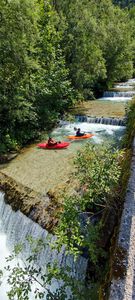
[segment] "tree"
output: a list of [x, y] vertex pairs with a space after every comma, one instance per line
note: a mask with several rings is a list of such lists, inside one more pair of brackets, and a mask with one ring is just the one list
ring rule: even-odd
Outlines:
[[60, 46], [60, 42], [62, 37], [62, 29], [58, 30], [59, 22], [59, 17], [56, 12], [52, 8], [49, 2], [44, 2], [43, 0], [40, 21], [40, 42], [38, 46], [39, 48], [39, 59], [41, 63], [41, 73], [36, 79], [37, 84], [36, 89], [37, 110], [39, 117], [39, 123], [42, 129], [46, 128], [47, 124], [53, 124], [60, 114], [71, 105], [75, 100], [76, 96], [70, 82], [68, 78], [68, 70], [65, 65], [65, 60]]
[[11, 148], [18, 143], [22, 145], [38, 135], [38, 131], [47, 127], [51, 127], [56, 121], [59, 113], [62, 113], [64, 109], [71, 105], [75, 97], [75, 94], [68, 79], [68, 71], [65, 66], [65, 62], [60, 46], [61, 32], [57, 30], [59, 19], [56, 13], [52, 8], [49, 2], [39, 1], [35, 0], [27, 1], [13, 0], [9, 2], [2, 0], [0, 5], [1, 13], [1, 24], [0, 35], [1, 39], [0, 52], [0, 61], [1, 65], [0, 78], [0, 109], [1, 145], [6, 144], [6, 149]]
[[123, 11], [117, 7], [114, 7], [114, 8], [111, 12], [110, 18], [114, 20], [112, 24], [109, 20], [107, 27], [107, 37], [104, 41], [103, 50], [104, 48], [104, 57], [106, 58], [107, 80], [106, 80], [108, 85], [111, 85], [114, 81], [123, 80], [132, 77], [133, 71], [133, 53], [132, 44], [131, 39], [132, 41], [131, 34], [132, 34], [128, 11]]
[[100, 84], [108, 86], [112, 84], [115, 80], [122, 80], [131, 76], [133, 71], [132, 64], [132, 50], [131, 41], [130, 22], [128, 12], [122, 10], [118, 7], [115, 7], [110, 0], [91, 1], [85, 0], [84, 1], [78, 0], [74, 2], [70, 1], [55, 1], [55, 6], [59, 14], [66, 18], [66, 25], [65, 30], [61, 44], [65, 54], [66, 59], [66, 63], [69, 68], [72, 81], [74, 87], [84, 94], [86, 98], [90, 97], [93, 90], [98, 88]]
[[[30, 130], [35, 129], [35, 125], [37, 118], [33, 103], [30, 97], [30, 89], [31, 73], [34, 72], [37, 67], [37, 63], [34, 57], [34, 49], [38, 34], [37, 24], [38, 16], [38, 8], [37, 1], [16, 1], [18, 0], [8, 1], [2, 0], [0, 4], [1, 17], [0, 40], [1, 40], [0, 47], [0, 66], [1, 64], [0, 73], [0, 114], [1, 142], [5, 142], [6, 138], [11, 139], [16, 139], [15, 131], [18, 126], [21, 130], [24, 125], [24, 129], [28, 128], [29, 130], [28, 134], [30, 134]], [[25, 97], [27, 93], [27, 98]]]
[[[123, 152], [117, 150], [113, 152], [111, 148], [106, 147], [92, 146], [88, 143], [81, 151], [79, 151], [75, 161], [76, 171], [74, 175], [79, 181], [79, 187], [77, 187], [78, 193], [76, 193], [70, 197], [65, 197], [63, 211], [60, 216], [60, 220], [58, 228], [55, 230], [58, 237], [58, 246], [66, 245], [68, 251], [73, 254], [76, 255], [82, 251], [83, 247], [87, 247], [90, 259], [93, 263], [97, 264], [99, 258], [102, 253], [102, 249], [97, 246], [97, 242], [99, 238], [99, 233], [102, 227], [102, 214], [104, 210], [112, 205], [119, 182], [121, 171], [121, 159], [123, 155]], [[94, 218], [94, 215], [97, 215], [97, 221], [93, 224], [90, 220]]]

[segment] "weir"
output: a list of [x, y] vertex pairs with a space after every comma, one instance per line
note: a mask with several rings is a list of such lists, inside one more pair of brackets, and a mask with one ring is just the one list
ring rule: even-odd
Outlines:
[[96, 117], [86, 116], [76, 115], [75, 118], [76, 121], [79, 122], [97, 123], [98, 124], [112, 125], [121, 126], [125, 126], [126, 122], [126, 118], [118, 118], [102, 117]]
[[[0, 242], [1, 240], [0, 247], [1, 251], [6, 248], [6, 251], [11, 253], [15, 245], [21, 242], [25, 245], [22, 255], [23, 258], [26, 258], [31, 255], [31, 250], [28, 241], [26, 241], [26, 236], [31, 235], [35, 239], [41, 238], [45, 243], [46, 241], [46, 246], [44, 250], [39, 254], [38, 259], [38, 265], [45, 268], [49, 262], [52, 263], [57, 260], [60, 267], [66, 268], [66, 266], [69, 266], [71, 271], [71, 275], [77, 279], [83, 279], [85, 278], [87, 263], [87, 259], [81, 256], [79, 256], [75, 262], [72, 255], [66, 255], [65, 251], [65, 247], [63, 246], [59, 254], [56, 250], [52, 250], [48, 244], [54, 242], [56, 238], [54, 235], [48, 233], [47, 231], [20, 212], [19, 210], [16, 212], [13, 211], [10, 205], [6, 204], [4, 200], [4, 193], [0, 192]], [[55, 286], [59, 287], [58, 286], [58, 282], [53, 282], [52, 287], [51, 285], [51, 290], [55, 290]], [[6, 236], [6, 246], [5, 243], [5, 237], [3, 240], [3, 234], [7, 235]], [[6, 300], [6, 294], [3, 299]], [[0, 295], [1, 293], [1, 287], [0, 289]], [[3, 267], [1, 264], [1, 268]]]
[[125, 83], [121, 83], [117, 85], [116, 85], [113, 87], [117, 89], [126, 88], [124, 89], [128, 89], [130, 90], [122, 91], [106, 91], [104, 92], [102, 97], [98, 100], [104, 101], [108, 101], [121, 102], [126, 102], [130, 100], [132, 100], [132, 99], [135, 94], [135, 90], [134, 92], [133, 87], [134, 81], [128, 81]]
[[106, 91], [103, 93], [103, 97], [133, 97], [135, 95], [135, 91], [124, 91], [126, 92], [122, 91], [117, 92], [115, 91]]
[[129, 88], [129, 89], [134, 87], [135, 85], [135, 79], [133, 78], [134, 79], [130, 79], [126, 82], [122, 82], [118, 84], [114, 84], [116, 85], [113, 87], [118, 88]]

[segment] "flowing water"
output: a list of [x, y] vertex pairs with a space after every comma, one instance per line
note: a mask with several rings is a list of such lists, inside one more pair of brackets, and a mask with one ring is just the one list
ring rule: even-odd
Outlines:
[[38, 149], [35, 144], [27, 148], [15, 159], [11, 161], [9, 165], [3, 166], [2, 171], [7, 175], [24, 185], [27, 186], [40, 193], [46, 194], [50, 189], [55, 190], [60, 187], [68, 181], [70, 175], [73, 170], [74, 166], [73, 161], [74, 157], [79, 149], [88, 142], [92, 144], [106, 144], [104, 143], [111, 144], [116, 146], [119, 144], [125, 128], [124, 126], [109, 125], [93, 123], [83, 122], [79, 122], [71, 123], [65, 122], [62, 124], [52, 132], [52, 136], [58, 141], [60, 140], [69, 141], [67, 137], [69, 135], [74, 135], [75, 133], [74, 127], [80, 127], [82, 131], [86, 132], [90, 132], [94, 135], [92, 138], [84, 140], [71, 141], [70, 145], [67, 149], [55, 150], [50, 150]]
[[[31, 250], [27, 241], [26, 242], [26, 237], [29, 235], [33, 236], [36, 239], [41, 238], [45, 241], [50, 241], [51, 244], [55, 239], [55, 237], [47, 232], [46, 230], [41, 228], [38, 224], [34, 222], [22, 214], [20, 211], [14, 212], [9, 205], [5, 204], [4, 198], [4, 194], [0, 192], [0, 250], [1, 262], [0, 267], [2, 270], [5, 265], [5, 257], [9, 255], [13, 249], [15, 244], [20, 243], [24, 243], [25, 247], [24, 246], [25, 251], [22, 253], [22, 257], [25, 258], [29, 257], [31, 254]], [[80, 256], [75, 263], [73, 257], [68, 255], [65, 255], [65, 251], [64, 246], [59, 254], [56, 250], [52, 251], [48, 245], [46, 245], [45, 249], [41, 252], [38, 258], [38, 265], [45, 269], [48, 262], [53, 263], [57, 259], [58, 263], [60, 267], [66, 267], [66, 266], [70, 267], [71, 272], [72, 276], [73, 276], [79, 279], [83, 279], [85, 275], [87, 265], [87, 261], [84, 257]], [[0, 288], [0, 300], [6, 300], [8, 299], [6, 295], [7, 286], [6, 282], [7, 278], [5, 277], [2, 285]], [[60, 284], [59, 282], [53, 281], [51, 288], [53, 292]], [[34, 299], [32, 294], [30, 300]], [[14, 266], [14, 264], [11, 265]]]
[[[130, 100], [132, 100], [132, 98], [135, 94], [135, 91], [130, 89], [134, 89], [135, 87], [135, 81], [134, 79], [132, 80], [128, 80], [128, 81], [124, 83], [120, 83], [120, 84], [114, 86], [115, 89], [121, 89], [119, 90], [121, 91], [116, 90], [118, 91], [112, 90], [114, 91], [106, 91], [103, 93], [103, 97], [98, 100], [105, 101], [109, 101], [122, 102], [126, 102]], [[124, 91], [121, 90], [122, 89], [124, 88]]]
[[102, 101], [109, 101], [122, 102], [126, 102], [133, 99], [131, 98], [133, 97], [129, 97], [123, 96], [125, 97], [120, 96], [122, 97], [115, 95], [117, 96], [111, 96], [113, 97], [109, 96], [111, 97], [107, 96], [109, 97], [104, 96], [98, 100]]
[[[45, 193], [56, 184], [56, 185], [60, 182], [67, 180], [73, 166], [69, 167], [70, 165], [69, 160], [72, 160], [77, 150], [78, 150], [88, 141], [84, 140], [79, 141], [73, 141], [68, 149], [52, 151], [39, 149], [34, 145], [25, 150], [14, 160], [9, 164], [4, 166], [2, 171], [16, 180], [32, 188], [41, 193]], [[3, 268], [5, 264], [5, 256], [8, 256], [16, 243], [20, 241], [26, 242], [26, 235], [30, 234], [37, 238], [41, 237], [46, 239], [48, 235], [47, 231], [42, 229], [39, 225], [35, 223], [25, 216], [20, 212], [13, 212], [10, 206], [4, 203], [4, 195], [0, 192], [0, 254], [1, 268]], [[89, 141], [90, 143], [101, 144], [110, 143], [114, 145], [119, 145], [125, 128], [123, 119], [111, 118], [99, 118], [95, 117], [95, 119], [88, 117], [76, 116], [76, 123], [61, 122], [58, 127], [52, 132], [52, 136], [59, 140], [68, 140], [67, 135], [74, 135], [75, 133], [74, 127], [81, 128], [81, 131], [93, 133], [93, 137]], [[44, 266], [49, 262], [57, 258], [60, 266], [70, 265], [73, 274], [78, 278], [78, 277], [82, 278], [85, 274], [87, 265], [87, 260], [80, 256], [75, 264], [73, 258], [65, 255], [64, 246], [60, 254], [53, 251], [47, 246], [44, 251], [40, 254], [38, 264]], [[99, 101], [116, 101], [126, 101], [131, 100], [134, 93], [134, 91], [120, 92], [105, 92], [103, 96]], [[8, 288], [6, 284], [6, 278], [5, 278], [0, 289], [0, 300], [7, 300], [6, 292]], [[121, 83], [115, 86], [115, 88], [133, 88], [135, 84], [135, 78], [125, 83]], [[24, 256], [29, 255], [31, 250], [26, 243]], [[58, 283], [54, 282], [50, 288], [55, 289]], [[56, 237], [50, 236], [52, 241]], [[30, 300], [34, 300], [32, 294]]]
[[118, 89], [134, 89], [135, 87], [135, 79], [130, 79], [126, 82], [124, 82], [117, 84], [116, 83], [114, 87]]
[[76, 122], [71, 124], [71, 123], [64, 124], [59, 127], [52, 133], [57, 139], [57, 140], [62, 138], [62, 136], [65, 136], [65, 138], [70, 135], [75, 135], [75, 128], [81, 128], [81, 131], [87, 133], [92, 133], [93, 137], [87, 140], [82, 140], [72, 141], [72, 143], [71, 147], [72, 151], [77, 150], [86, 143], [89, 142], [93, 144], [98, 144], [98, 143], [102, 144], [106, 142], [106, 143], [110, 144], [114, 143], [116, 147], [118, 145], [121, 138], [124, 132], [126, 126], [108, 125], [99, 123], [99, 124], [92, 122], [94, 123], [89, 122], [89, 120], [86, 122]]

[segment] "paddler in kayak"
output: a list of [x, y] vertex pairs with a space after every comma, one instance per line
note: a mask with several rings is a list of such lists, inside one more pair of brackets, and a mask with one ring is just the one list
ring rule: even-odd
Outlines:
[[84, 136], [85, 134], [86, 133], [81, 133], [81, 129], [79, 127], [76, 132], [76, 136], [81, 137], [79, 136]]
[[49, 136], [48, 143], [47, 141], [48, 146], [52, 146], [57, 145], [58, 142], [56, 141], [50, 137]]
[[61, 141], [58, 142], [53, 139], [50, 137], [49, 138], [47, 142], [48, 146], [53, 146], [61, 143]]

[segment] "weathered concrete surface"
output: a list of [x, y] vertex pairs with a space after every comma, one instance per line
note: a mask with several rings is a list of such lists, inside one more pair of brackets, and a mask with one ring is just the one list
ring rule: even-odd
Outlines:
[[134, 300], [135, 298], [135, 139], [134, 137], [133, 146], [133, 155], [131, 165], [131, 173], [128, 185], [127, 190], [125, 201], [124, 208], [122, 216], [120, 228], [118, 242], [118, 247], [120, 247], [126, 253], [125, 258], [120, 262], [123, 264], [123, 268], [125, 268], [126, 272], [125, 276], [123, 278], [113, 279], [112, 279], [110, 291], [110, 295], [109, 300]]
[[58, 222], [57, 214], [59, 209], [59, 204], [53, 196], [54, 195], [46, 195], [40, 194], [27, 187], [24, 186], [8, 176], [0, 172], [0, 190], [4, 191], [5, 195], [6, 202], [11, 205], [12, 209], [16, 211], [19, 210], [34, 221], [50, 232], [52, 232], [54, 227], [55, 227]]

